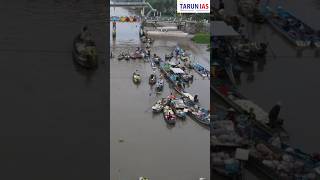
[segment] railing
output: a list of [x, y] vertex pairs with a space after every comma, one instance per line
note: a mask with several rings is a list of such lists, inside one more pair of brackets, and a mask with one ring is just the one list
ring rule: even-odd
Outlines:
[[113, 7], [129, 6], [132, 7], [145, 7], [149, 5], [145, 2], [110, 2], [110, 6]]

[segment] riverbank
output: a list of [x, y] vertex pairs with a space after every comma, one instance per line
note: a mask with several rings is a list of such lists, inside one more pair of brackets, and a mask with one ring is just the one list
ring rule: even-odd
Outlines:
[[197, 33], [192, 37], [192, 41], [194, 41], [196, 43], [201, 44], [205, 44], [209, 45], [210, 43], [210, 34], [208, 33]]

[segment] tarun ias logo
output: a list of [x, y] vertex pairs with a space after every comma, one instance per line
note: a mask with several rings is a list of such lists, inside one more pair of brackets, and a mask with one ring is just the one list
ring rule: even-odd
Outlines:
[[210, 13], [210, 0], [177, 0], [177, 13]]

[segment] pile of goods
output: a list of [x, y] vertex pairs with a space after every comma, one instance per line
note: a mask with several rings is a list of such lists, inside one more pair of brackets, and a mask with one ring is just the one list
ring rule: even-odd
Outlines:
[[251, 107], [252, 108], [257, 120], [265, 124], [267, 124], [269, 122], [268, 113], [267, 113], [257, 105], [251, 101], [242, 99], [238, 99], [240, 100], [235, 100], [233, 101], [243, 109], [248, 112], [250, 112]]
[[235, 130], [234, 124], [232, 121], [228, 120], [217, 120], [219, 121], [214, 121], [212, 127], [211, 131], [213, 135], [211, 138], [211, 143], [214, 145], [242, 145], [247, 143], [247, 141], [238, 134], [237, 133]]
[[271, 169], [272, 171], [276, 173], [276, 175], [282, 179], [302, 179], [311, 180], [316, 179], [316, 175], [313, 171], [308, 168], [306, 163], [302, 160], [295, 158], [292, 156], [286, 153], [277, 153], [273, 152], [270, 148], [263, 144], [257, 144], [254, 150], [251, 151], [250, 154], [253, 157], [257, 159], [267, 168]]
[[216, 152], [211, 154], [211, 164], [214, 168], [214, 169], [218, 170], [220, 167], [223, 172], [224, 170], [226, 174], [236, 174], [240, 172], [240, 164], [239, 160], [236, 160], [231, 154], [223, 152]]

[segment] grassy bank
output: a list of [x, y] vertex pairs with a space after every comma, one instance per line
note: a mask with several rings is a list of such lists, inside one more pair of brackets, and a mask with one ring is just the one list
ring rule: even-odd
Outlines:
[[210, 34], [208, 33], [197, 33], [192, 39], [192, 41], [196, 42], [194, 43], [203, 44], [208, 44], [209, 46], [210, 42]]

